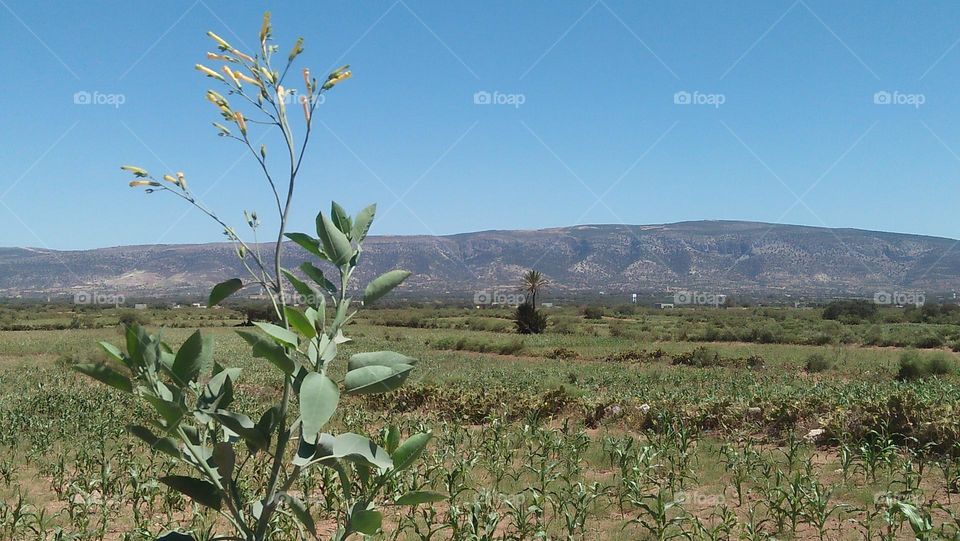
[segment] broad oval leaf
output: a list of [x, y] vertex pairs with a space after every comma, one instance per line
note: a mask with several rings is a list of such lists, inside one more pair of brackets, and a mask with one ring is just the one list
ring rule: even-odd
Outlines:
[[376, 351], [374, 352], [365, 352], [352, 355], [348, 363], [348, 371], [350, 371], [368, 366], [379, 366], [394, 367], [401, 364], [408, 365], [413, 365], [419, 362], [415, 359], [392, 351]]
[[401, 444], [392, 455], [392, 459], [394, 464], [394, 470], [399, 472], [410, 466], [422, 454], [432, 437], [432, 432], [425, 432], [410, 437]]
[[172, 368], [172, 373], [183, 383], [195, 381], [204, 367], [212, 364], [213, 352], [213, 344], [212, 337], [204, 337], [199, 329], [189, 337], [180, 348], [175, 357]]
[[199, 504], [208, 507], [219, 510], [221, 506], [221, 495], [218, 489], [212, 484], [203, 480], [186, 476], [173, 475], [160, 478], [159, 481], [187, 496]]
[[395, 500], [395, 505], [416, 505], [424, 503], [433, 503], [446, 500], [447, 496], [438, 492], [428, 491], [412, 491], [407, 493]]
[[382, 523], [382, 514], [378, 511], [370, 509], [355, 509], [350, 517], [350, 527], [356, 531], [368, 535], [375, 535], [381, 527]]
[[367, 366], [350, 371], [346, 375], [344, 382], [345, 391], [349, 394], [369, 394], [389, 392], [398, 388], [404, 383], [414, 366], [406, 364], [398, 364], [393, 366]]
[[234, 278], [218, 284], [212, 289], [208, 300], [208, 306], [215, 306], [243, 287], [242, 281], [238, 278]]
[[276, 340], [295, 348], [298, 346], [298, 337], [295, 333], [283, 327], [271, 323], [263, 322], [254, 322], [254, 325]]
[[289, 494], [283, 494], [283, 498], [286, 502], [297, 518], [310, 534], [316, 537], [316, 527], [313, 519], [306, 504], [296, 497]]
[[314, 338], [317, 334], [316, 330], [314, 326], [304, 313], [292, 307], [288, 306], [284, 309], [287, 320], [294, 329], [302, 335], [310, 339]]
[[408, 271], [402, 270], [391, 270], [378, 277], [369, 283], [365, 289], [363, 300], [363, 304], [367, 305], [371, 304], [385, 295], [400, 284], [412, 274]]
[[309, 442], [316, 441], [317, 434], [335, 413], [339, 400], [339, 389], [336, 384], [323, 374], [315, 372], [309, 372], [301, 384], [299, 393], [303, 438]]
[[158, 437], [147, 427], [136, 425], [129, 425], [126, 428], [129, 433], [141, 440], [153, 449], [164, 453], [175, 458], [181, 458], [181, 453], [179, 450], [177, 441], [170, 437]]
[[288, 375], [293, 375], [296, 369], [296, 362], [288, 356], [284, 348], [275, 342], [266, 339], [254, 333], [243, 331], [236, 331], [240, 336], [252, 346], [252, 353], [254, 357], [265, 358], [279, 368]]
[[318, 235], [323, 246], [323, 250], [327, 255], [332, 263], [337, 266], [342, 266], [348, 263], [353, 256], [354, 251], [349, 239], [329, 218], [321, 212], [317, 217], [316, 223]]
[[90, 377], [110, 386], [131, 394], [133, 388], [131, 380], [127, 377], [106, 365], [93, 363], [75, 365], [73, 369]]
[[[345, 459], [376, 467], [382, 470], [386, 470], [393, 467], [393, 461], [386, 451], [364, 436], [352, 433], [346, 433], [336, 436], [324, 433], [319, 436], [311, 460]], [[308, 446], [304, 451], [310, 450]]]
[[354, 241], [359, 243], [363, 241], [366, 237], [375, 215], [376, 211], [376, 205], [372, 204], [359, 212], [354, 221], [352, 229], [351, 237]]
[[284, 235], [292, 241], [304, 248], [308, 252], [322, 259], [326, 260], [328, 259], [321, 249], [319, 240], [313, 238], [308, 235], [301, 233], [288, 233]]

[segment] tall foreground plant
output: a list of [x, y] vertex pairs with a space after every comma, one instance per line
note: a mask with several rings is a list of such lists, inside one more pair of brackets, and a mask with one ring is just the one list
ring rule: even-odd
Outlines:
[[[197, 69], [226, 88], [226, 95], [243, 104], [254, 116], [235, 108], [225, 96], [211, 89], [207, 95], [225, 121], [214, 124], [220, 136], [241, 142], [251, 152], [274, 195], [280, 223], [271, 261], [262, 255], [259, 244], [250, 245], [192, 194], [182, 173], [167, 174], [158, 179], [140, 167], [122, 166], [135, 177], [129, 184], [153, 192], [168, 192], [190, 203], [224, 227], [249, 275], [246, 282], [237, 277], [214, 286], [208, 304], [215, 305], [245, 286], [258, 286], [267, 292], [281, 324], [255, 322], [262, 333], [239, 331], [240, 336], [252, 346], [252, 355], [274, 365], [282, 382], [282, 397], [255, 420], [230, 408], [242, 370], [213, 362], [213, 341], [198, 330], [176, 351], [139, 325], [126, 328], [126, 352], [107, 342], [100, 345], [125, 371], [103, 364], [80, 364], [76, 369], [104, 383], [143, 399], [157, 414], [151, 426], [129, 426], [129, 432], [152, 447], [177, 459], [195, 472], [193, 476], [171, 475], [159, 480], [198, 504], [219, 512], [233, 531], [219, 539], [266, 540], [280, 513], [296, 516], [304, 532], [318, 536], [307, 494], [297, 495], [291, 490], [298, 478], [314, 467], [335, 469], [344, 500], [332, 539], [343, 540], [355, 533], [372, 534], [379, 530], [383, 516], [374, 508], [391, 479], [418, 458], [432, 434], [420, 433], [401, 443], [398, 429], [389, 427], [384, 449], [364, 436], [350, 433], [335, 435], [322, 431], [339, 406], [340, 394], [388, 393], [404, 383], [417, 361], [390, 351], [359, 353], [349, 359], [344, 380], [338, 383], [328, 375], [339, 345], [347, 341], [343, 328], [357, 313], [348, 289], [376, 210], [372, 204], [351, 218], [338, 204], [316, 218], [316, 236], [286, 232], [296, 182], [311, 132], [314, 111], [321, 95], [351, 76], [348, 65], [333, 71], [320, 83], [304, 68], [302, 91], [283, 86], [287, 73], [303, 50], [301, 37], [276, 69], [278, 47], [272, 43], [270, 13], [265, 14], [259, 36], [260, 51], [250, 56], [209, 31], [219, 50], [206, 56], [222, 64], [220, 71], [198, 63]], [[310, 261], [299, 267], [306, 280], [282, 267], [283, 239], [294, 241], [319, 260], [332, 264], [339, 276], [335, 282], [330, 280]], [[260, 126], [279, 130], [285, 145], [281, 166], [269, 167], [266, 147], [254, 148], [248, 133]], [[394, 269], [367, 284], [360, 304], [369, 305], [400, 284], [410, 273]], [[436, 493], [416, 492], [400, 496], [393, 504], [416, 504], [441, 498]], [[291, 125], [290, 109], [303, 116], [303, 135], [298, 140]], [[286, 290], [291, 286], [308, 305], [303, 311], [292, 306]], [[255, 213], [244, 213], [255, 236], [260, 223]], [[190, 539], [185, 533], [167, 533], [162, 539]], [[289, 107], [296, 97], [301, 107]], [[300, 415], [292, 415], [295, 400]]]

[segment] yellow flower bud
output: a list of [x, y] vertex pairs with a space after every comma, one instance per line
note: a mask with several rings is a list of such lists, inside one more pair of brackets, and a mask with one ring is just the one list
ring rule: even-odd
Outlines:
[[200, 64], [196, 64], [194, 68], [208, 76], [217, 79], [221, 81], [225, 81], [223, 77], [219, 74], [207, 67]]
[[136, 177], [140, 178], [149, 176], [149, 173], [145, 170], [141, 168], [134, 166], [127, 165], [123, 165], [120, 169], [133, 173]]
[[157, 187], [162, 185], [157, 182], [153, 181], [143, 180], [134, 180], [129, 183], [129, 186], [132, 187], [150, 186]]
[[216, 34], [209, 30], [207, 33], [208, 36], [218, 43], [220, 49], [225, 51], [233, 48], [224, 40]]

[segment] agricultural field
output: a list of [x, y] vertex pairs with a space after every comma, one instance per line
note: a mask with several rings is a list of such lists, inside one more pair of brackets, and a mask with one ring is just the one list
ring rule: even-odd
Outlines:
[[[757, 308], [654, 311], [632, 307], [581, 308], [544, 309], [551, 322], [543, 335], [516, 335], [510, 311], [455, 308], [397, 308], [370, 310], [351, 323], [343, 354], [389, 349], [420, 359], [406, 386], [388, 394], [345, 397], [330, 430], [363, 434], [386, 447], [391, 422], [404, 436], [432, 429], [434, 437], [421, 459], [388, 483], [380, 539], [526, 540], [530, 539], [960, 539], [960, 360], [950, 348], [960, 335], [949, 314], [933, 314], [928, 322], [892, 309], [870, 322], [823, 320], [819, 309]], [[127, 425], [144, 424], [152, 414], [141, 402], [70, 370], [76, 363], [108, 360], [96, 342], [123, 343], [119, 320], [134, 317], [122, 309], [74, 313], [69, 307], [2, 308], [0, 331], [0, 540], [146, 540], [182, 527], [202, 541], [221, 518], [155, 480], [185, 468], [126, 433]], [[253, 417], [279, 398], [279, 376], [233, 330], [247, 318], [239, 309], [148, 310], [134, 316], [177, 347], [198, 327], [214, 336], [216, 363], [242, 369], [234, 408]], [[291, 488], [306, 504], [322, 539], [331, 536], [343, 500], [332, 469], [311, 470]], [[282, 514], [270, 539], [307, 539], [299, 520]], [[389, 505], [404, 493], [430, 490], [445, 497], [411, 507]], [[238, 456], [255, 464], [263, 455]], [[249, 475], [265, 475], [264, 469], [252, 467]]]

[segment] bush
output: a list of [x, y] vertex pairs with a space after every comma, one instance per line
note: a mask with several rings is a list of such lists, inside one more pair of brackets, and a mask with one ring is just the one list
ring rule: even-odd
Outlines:
[[876, 304], [862, 299], [855, 299], [853, 300], [839, 300], [830, 302], [825, 308], [822, 315], [823, 319], [836, 320], [846, 323], [860, 323], [866, 321], [872, 320], [876, 317], [878, 310]]
[[588, 306], [583, 309], [583, 315], [585, 319], [596, 320], [601, 320], [604, 314], [604, 309], [599, 306]]
[[126, 327], [136, 324], [142, 326], [150, 324], [150, 320], [145, 313], [129, 310], [125, 310], [119, 316], [119, 323]]
[[546, 329], [548, 320], [546, 315], [535, 308], [532, 304], [526, 302], [519, 305], [515, 312], [514, 318], [518, 334], [540, 334]]
[[952, 361], [948, 355], [942, 352], [938, 352], [927, 358], [927, 370], [930, 375], [938, 376], [947, 375], [953, 373], [954, 369]]
[[823, 355], [818, 353], [814, 353], [807, 358], [805, 364], [805, 371], [809, 373], [817, 373], [832, 369], [833, 367], [833, 363]]
[[954, 372], [953, 361], [944, 353], [938, 353], [924, 358], [919, 352], [911, 350], [903, 353], [899, 361], [899, 370], [896, 378], [901, 381], [910, 381], [929, 377], [946, 375]]

